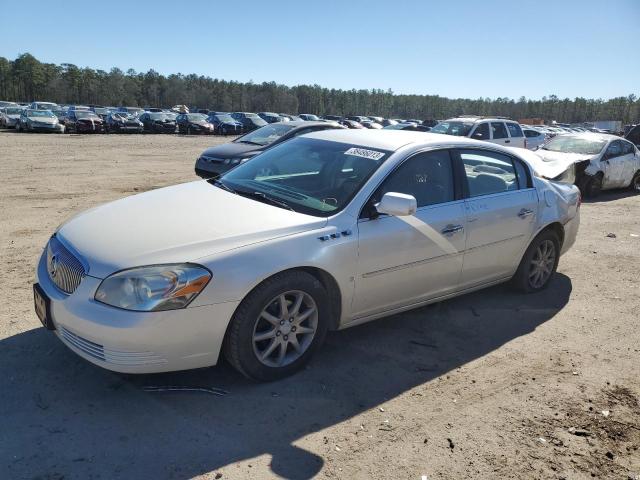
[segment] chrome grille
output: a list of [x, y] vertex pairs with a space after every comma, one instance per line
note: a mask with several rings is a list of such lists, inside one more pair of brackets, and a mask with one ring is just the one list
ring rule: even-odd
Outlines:
[[50, 240], [47, 247], [47, 269], [50, 279], [59, 289], [68, 294], [72, 293], [76, 290], [86, 273], [85, 269], [82, 263], [54, 236]]

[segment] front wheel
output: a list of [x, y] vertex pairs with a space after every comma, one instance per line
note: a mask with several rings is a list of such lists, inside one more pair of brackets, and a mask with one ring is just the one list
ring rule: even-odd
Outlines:
[[313, 353], [323, 342], [327, 330], [329, 310], [327, 293], [321, 282], [308, 273], [300, 271], [289, 271], [271, 277], [254, 289], [242, 302], [235, 313], [228, 328], [224, 344], [225, 357], [236, 369], [249, 378], [260, 381], [273, 381], [290, 375], [302, 368], [310, 359]]
[[536, 292], [545, 289], [557, 268], [560, 254], [560, 242], [556, 233], [551, 230], [547, 230], [542, 232], [532, 241], [523, 257], [516, 273], [512, 279], [513, 285], [519, 290], [528, 293]]
[[599, 196], [602, 188], [602, 176], [599, 174], [589, 178], [584, 182], [582, 190], [582, 194], [587, 198], [595, 198]]
[[630, 186], [631, 190], [635, 191], [636, 193], [640, 193], [640, 171], [636, 172], [631, 182]]

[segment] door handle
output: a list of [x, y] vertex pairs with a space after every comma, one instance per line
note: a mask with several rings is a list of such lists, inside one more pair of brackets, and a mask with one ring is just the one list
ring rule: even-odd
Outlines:
[[510, 140], [505, 140], [505, 143], [510, 143]]
[[525, 218], [534, 214], [533, 210], [522, 208], [518, 214], [518, 216], [521, 218]]
[[454, 234], [463, 230], [465, 228], [461, 225], [453, 225], [449, 224], [445, 228], [441, 230], [441, 233], [446, 236], [450, 236]]

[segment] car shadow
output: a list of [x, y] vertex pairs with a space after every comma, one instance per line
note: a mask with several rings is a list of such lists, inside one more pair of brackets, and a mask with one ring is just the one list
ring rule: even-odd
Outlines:
[[607, 190], [601, 191], [598, 197], [594, 198], [584, 198], [583, 203], [591, 204], [594, 203], [599, 203], [613, 201], [623, 199], [630, 197], [637, 196], [639, 192], [636, 192], [628, 188], [620, 189]]
[[[100, 369], [73, 354], [51, 333], [39, 328], [6, 338], [0, 344], [0, 478], [187, 478], [214, 471], [235, 462], [269, 454], [271, 472], [286, 478], [307, 479], [318, 473], [324, 464], [323, 457], [294, 445], [299, 439], [346, 420], [492, 352], [513, 339], [528, 334], [557, 314], [568, 302], [572, 288], [570, 278], [558, 273], [545, 291], [530, 295], [519, 294], [502, 285], [331, 334], [308, 368], [286, 380], [262, 385], [247, 381], [224, 363], [217, 367], [186, 372], [126, 377]], [[230, 392], [223, 397], [202, 393], [146, 393], [142, 387], [169, 385], [216, 387]]]

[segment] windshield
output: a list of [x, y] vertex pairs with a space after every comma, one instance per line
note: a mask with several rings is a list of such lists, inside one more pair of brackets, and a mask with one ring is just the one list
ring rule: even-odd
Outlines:
[[22, 109], [20, 108], [6, 108], [5, 110], [6, 114], [11, 115], [18, 115], [21, 113]]
[[96, 114], [108, 114], [108, 109], [100, 107], [96, 107], [94, 110]]
[[603, 149], [607, 142], [607, 140], [601, 139], [592, 139], [567, 135], [562, 135], [554, 138], [542, 147], [542, 149], [556, 152], [573, 153], [588, 155], [595, 155], [600, 153]]
[[186, 115], [188, 120], [191, 121], [205, 121], [207, 120], [207, 116], [203, 114], [199, 114], [195, 113], [197, 114], [188, 114]]
[[221, 177], [222, 183], [240, 193], [263, 195], [286, 205], [298, 212], [318, 216], [330, 216], [345, 207], [372, 174], [388, 157], [391, 152], [348, 144], [302, 137], [298, 137], [267, 150], [247, 162], [240, 165]]
[[446, 122], [441, 122], [431, 129], [431, 133], [436, 133], [452, 135], [457, 136], [467, 136], [470, 132], [474, 124], [469, 122], [453, 121], [444, 121]]
[[149, 118], [153, 120], [164, 120], [169, 119], [167, 115], [163, 113], [149, 113]]
[[38, 110], [36, 111], [31, 111], [27, 112], [27, 116], [30, 117], [52, 117], [57, 118], [51, 111], [45, 110]]
[[320, 120], [318, 116], [311, 114], [307, 114], [303, 117], [309, 121], [316, 121]]
[[249, 143], [264, 146], [272, 143], [295, 127], [285, 124], [271, 124], [260, 128], [237, 139], [235, 141], [239, 143]]
[[75, 111], [75, 114], [78, 119], [99, 119], [99, 117], [94, 113], [90, 111]]
[[235, 121], [230, 115], [226, 114], [222, 115], [215, 115], [212, 117], [220, 122], [227, 122], [234, 123]]

